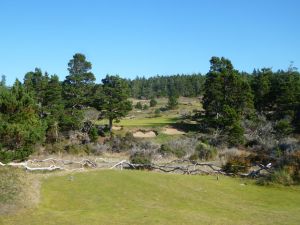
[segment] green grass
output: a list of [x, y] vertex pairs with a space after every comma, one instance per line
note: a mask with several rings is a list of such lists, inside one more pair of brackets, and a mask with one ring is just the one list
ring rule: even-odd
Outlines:
[[70, 181], [68, 176], [53, 176], [43, 180], [42, 185], [40, 204], [36, 208], [22, 212], [16, 215], [0, 217], [0, 224], [20, 224], [25, 225], [56, 224], [71, 225], [82, 224], [184, 224], [299, 224], [300, 218], [300, 187], [264, 187], [255, 185], [249, 180], [247, 185], [242, 185], [246, 180], [223, 177], [218, 181], [213, 176], [188, 176], [136, 171], [95, 171], [91, 172], [74, 174], [74, 180]]
[[[179, 121], [180, 114], [184, 112], [191, 112], [195, 109], [201, 109], [202, 106], [197, 98], [191, 98], [179, 97], [179, 104], [177, 109], [164, 111], [162, 112], [160, 117], [154, 117], [154, 113], [155, 109], [159, 109], [167, 104], [168, 100], [167, 98], [161, 98], [157, 99], [158, 103], [157, 107], [150, 108], [147, 110], [140, 110], [133, 108], [133, 110], [129, 113], [127, 117], [134, 117], [131, 119], [127, 119], [123, 118], [119, 123], [114, 123], [114, 125], [119, 126], [123, 126], [129, 128], [147, 128], [151, 127], [155, 128], [160, 127], [171, 125]], [[108, 120], [102, 120], [98, 121], [93, 121], [97, 124], [101, 125], [108, 124]], [[135, 105], [135, 103], [142, 100], [130, 99]], [[145, 105], [145, 101], [142, 101]]]
[[[160, 127], [173, 124], [179, 119], [172, 117], [158, 117], [156, 118], [142, 118], [128, 119], [124, 119], [122, 120], [118, 123], [114, 123], [115, 126], [122, 126], [131, 128], [134, 127], [140, 128], [143, 127]], [[95, 122], [98, 124], [107, 124], [107, 121], [105, 120]]]
[[163, 117], [158, 117], [154, 118], [144, 118], [125, 120], [121, 120], [119, 124], [117, 124], [126, 127], [156, 127], [169, 125], [174, 123], [178, 120], [177, 118]]

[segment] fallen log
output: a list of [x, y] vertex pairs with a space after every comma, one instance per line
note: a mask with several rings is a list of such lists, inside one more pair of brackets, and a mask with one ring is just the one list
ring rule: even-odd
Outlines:
[[[45, 159], [35, 159], [22, 162], [12, 162], [5, 164], [1, 162], [0, 163], [1, 167], [2, 166], [22, 167], [29, 171], [46, 171], [65, 170], [71, 171], [74, 170], [82, 169], [85, 167], [89, 167], [94, 168], [98, 167], [96, 163], [88, 159], [84, 159], [80, 161], [75, 161], [65, 160], [52, 158], [49, 158]], [[38, 164], [38, 167], [29, 166], [29, 164], [32, 164], [42, 163], [45, 162], [51, 162], [51, 165], [42, 167], [40, 164]], [[64, 168], [65, 165], [69, 165], [72, 164], [79, 164], [81, 168], [71, 169], [71, 170], [65, 167]], [[60, 163], [64, 165], [60, 166], [54, 164]]]

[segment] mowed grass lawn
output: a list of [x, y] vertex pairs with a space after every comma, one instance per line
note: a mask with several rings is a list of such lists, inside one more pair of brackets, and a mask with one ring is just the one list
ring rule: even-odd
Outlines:
[[[143, 118], [127, 119], [123, 119], [118, 123], [114, 123], [114, 126], [134, 127], [140, 128], [143, 127], [151, 127], [155, 128], [156, 127], [160, 127], [170, 125], [176, 123], [178, 120], [178, 118], [174, 117], [158, 117], [156, 118]], [[100, 120], [102, 121], [97, 121], [96, 124], [108, 124], [108, 121], [106, 120]]]
[[52, 176], [44, 179], [42, 183], [40, 204], [36, 208], [14, 215], [0, 217], [0, 224], [40, 225], [45, 224], [73, 225], [80, 224], [135, 224], [219, 224], [300, 224], [300, 187], [259, 187], [248, 180], [245, 186], [245, 180], [222, 177], [218, 182], [214, 176], [189, 176], [137, 171], [120, 171], [104, 170], [74, 174], [74, 181], [69, 180], [69, 175], [63, 176]]

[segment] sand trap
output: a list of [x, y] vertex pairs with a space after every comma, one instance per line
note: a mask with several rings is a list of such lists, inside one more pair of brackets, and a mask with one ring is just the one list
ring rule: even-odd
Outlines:
[[185, 134], [185, 132], [177, 130], [178, 129], [172, 128], [166, 128], [161, 132], [168, 135], [176, 135]]
[[114, 126], [113, 125], [112, 130], [116, 130], [117, 131], [122, 130], [123, 127], [121, 126]]
[[133, 136], [137, 138], [151, 138], [156, 137], [157, 134], [153, 131], [137, 131], [133, 133]]

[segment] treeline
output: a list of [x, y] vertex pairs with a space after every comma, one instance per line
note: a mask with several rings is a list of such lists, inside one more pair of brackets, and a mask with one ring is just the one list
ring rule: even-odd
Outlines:
[[258, 118], [263, 117], [274, 125], [274, 133], [279, 137], [288, 135], [294, 132], [299, 132], [300, 128], [300, 75], [296, 68], [290, 67], [287, 71], [281, 70], [274, 72], [270, 69], [266, 69], [256, 70], [251, 74], [240, 73], [239, 71], [235, 70], [230, 60], [224, 58], [212, 57], [210, 70], [207, 75], [204, 87], [203, 106], [205, 110], [205, 117], [204, 121], [209, 128], [217, 129], [227, 136], [230, 144], [244, 144], [244, 139], [245, 129], [249, 128], [246, 123], [247, 121], [258, 122]]
[[[84, 55], [78, 53], [74, 55], [68, 64], [69, 75], [61, 83], [57, 75], [51, 75], [44, 73], [39, 69], [29, 72], [25, 75], [23, 84], [17, 79], [11, 88], [5, 85], [5, 77], [3, 77], [0, 86], [0, 161], [9, 161], [19, 159], [23, 159], [30, 155], [38, 144], [58, 142], [62, 134], [72, 130], [81, 130], [83, 126], [84, 110], [89, 107], [94, 107], [101, 113], [101, 117], [108, 119], [111, 130], [113, 120], [117, 120], [131, 110], [131, 102], [127, 100], [129, 96], [129, 89], [126, 81], [117, 76], [107, 76], [103, 79], [101, 84], [96, 84], [94, 75], [91, 71], [92, 67], [91, 63], [87, 61]], [[97, 132], [90, 128], [84, 131], [90, 135], [96, 136]]]
[[200, 113], [194, 116], [203, 132], [218, 134], [213, 136], [224, 140], [230, 145], [249, 145], [263, 139], [256, 134], [262, 134], [261, 130], [257, 131], [258, 127], [271, 127], [267, 134], [277, 137], [272, 142], [276, 142], [282, 138], [300, 131], [300, 75], [296, 68], [291, 67], [286, 70], [273, 71], [267, 68], [256, 70], [251, 74], [243, 73], [235, 69], [230, 60], [224, 58], [212, 57], [210, 71], [204, 76], [197, 74], [192, 75], [158, 76], [149, 79], [137, 78], [133, 80], [126, 80], [116, 76], [106, 76], [100, 84], [95, 83], [95, 75], [91, 72], [92, 64], [80, 53], [74, 55], [68, 64], [69, 75], [61, 82], [58, 76], [44, 73], [39, 69], [26, 73], [23, 82], [17, 80], [12, 87], [5, 86], [5, 76], [0, 83], [0, 161], [7, 161], [25, 158], [32, 153], [38, 143], [57, 143], [61, 135], [71, 130], [81, 130], [89, 135], [93, 141], [97, 138], [97, 131], [91, 126], [84, 126], [84, 110], [92, 106], [99, 111], [99, 119], [108, 119], [110, 130], [113, 122], [125, 116], [132, 108], [129, 97], [144, 98], [150, 99], [154, 102], [155, 97], [169, 96], [169, 108], [177, 102], [178, 96], [202, 96], [202, 103], [206, 113]]
[[164, 97], [169, 96], [174, 94], [186, 97], [193, 97], [202, 95], [204, 90], [203, 88], [205, 79], [205, 76], [198, 74], [187, 75], [181, 74], [183, 75], [159, 76], [151, 77], [147, 79], [144, 77], [138, 77], [132, 80], [128, 80], [129, 85], [132, 97], [141, 99], [143, 98], [150, 99], [154, 97]]

